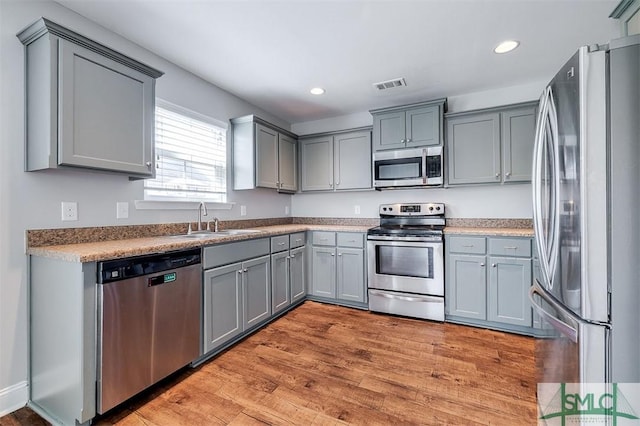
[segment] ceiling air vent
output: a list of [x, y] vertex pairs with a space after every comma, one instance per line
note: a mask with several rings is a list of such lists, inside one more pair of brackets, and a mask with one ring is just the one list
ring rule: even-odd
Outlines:
[[397, 78], [399, 79], [394, 79], [381, 82], [375, 83], [372, 85], [378, 90], [385, 90], [398, 87], [406, 86], [406, 82], [405, 82], [404, 78]]

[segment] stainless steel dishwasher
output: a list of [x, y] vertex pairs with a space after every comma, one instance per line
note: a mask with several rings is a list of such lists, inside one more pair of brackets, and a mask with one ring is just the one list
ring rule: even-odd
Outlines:
[[102, 262], [98, 263], [98, 362], [97, 411], [100, 415], [196, 359], [200, 354], [200, 320], [202, 285], [201, 253], [200, 248], [189, 250]]

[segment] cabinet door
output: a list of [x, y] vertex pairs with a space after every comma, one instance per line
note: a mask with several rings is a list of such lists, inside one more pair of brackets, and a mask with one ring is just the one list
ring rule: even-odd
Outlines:
[[203, 327], [204, 339], [204, 354], [220, 346], [243, 332], [242, 298], [242, 281], [241, 276], [242, 265], [238, 263], [205, 271], [204, 276], [204, 323]]
[[532, 327], [532, 311], [528, 297], [528, 293], [531, 283], [531, 259], [526, 259], [495, 257], [490, 257], [489, 261], [491, 265], [489, 275], [488, 311], [487, 320], [528, 327]]
[[287, 135], [279, 134], [278, 145], [278, 173], [279, 191], [294, 192], [297, 190], [297, 141]]
[[266, 188], [278, 188], [278, 132], [272, 129], [256, 123], [255, 126], [256, 174], [256, 186]]
[[58, 118], [59, 139], [58, 154], [58, 164], [117, 171], [150, 177], [155, 175], [153, 138], [154, 132], [154, 79], [148, 76], [85, 48], [61, 39], [59, 43]]
[[289, 271], [290, 275], [291, 303], [295, 302], [305, 297], [306, 293], [306, 265], [306, 247], [303, 246], [290, 251]]
[[440, 125], [441, 116], [439, 106], [426, 107], [407, 110], [405, 114], [406, 138], [406, 147], [412, 147], [429, 146], [441, 144]]
[[478, 183], [490, 183], [501, 182], [500, 153], [500, 130], [498, 113], [486, 113], [455, 117], [447, 119], [448, 181], [450, 185]]
[[291, 300], [290, 295], [289, 252], [285, 251], [283, 252], [271, 255], [271, 280], [272, 302], [272, 312], [274, 314], [284, 309], [289, 306]]
[[502, 169], [504, 182], [529, 182], [531, 179], [531, 169], [535, 131], [536, 111], [536, 107], [528, 107], [502, 112], [501, 117], [502, 130], [501, 134], [502, 138]]
[[271, 314], [270, 267], [270, 255], [243, 262], [242, 266], [243, 284], [243, 297], [244, 329], [246, 330], [269, 318]]
[[312, 252], [312, 280], [311, 293], [316, 296], [331, 298], [336, 298], [336, 282], [335, 278], [336, 272], [335, 248], [331, 247], [313, 247]]
[[365, 274], [364, 251], [360, 249], [344, 248], [338, 248], [337, 251], [338, 256], [337, 261], [337, 298], [339, 299], [357, 302], [365, 302]]
[[449, 255], [448, 259], [449, 277], [447, 284], [446, 292], [447, 296], [446, 300], [449, 315], [485, 320], [486, 318], [486, 275], [485, 256]]
[[328, 190], [333, 189], [333, 136], [325, 136], [316, 138], [300, 141], [301, 169], [300, 167], [301, 179], [301, 191]]
[[373, 118], [373, 147], [374, 151], [405, 148], [405, 111], [394, 112], [375, 114]]
[[372, 166], [371, 143], [371, 132], [355, 132], [344, 134], [334, 136], [334, 160], [335, 190], [354, 189], [363, 189], [372, 187]]

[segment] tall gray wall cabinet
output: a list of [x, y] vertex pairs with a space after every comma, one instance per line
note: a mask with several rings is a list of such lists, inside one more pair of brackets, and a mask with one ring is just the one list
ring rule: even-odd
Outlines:
[[16, 35], [25, 46], [26, 84], [26, 171], [65, 167], [78, 167], [122, 173], [139, 178], [155, 177], [154, 136], [155, 80], [163, 73], [46, 19], [42, 18]]
[[437, 100], [409, 105], [371, 110], [373, 118], [373, 151], [443, 145], [443, 115], [446, 109], [446, 98]]
[[275, 189], [279, 192], [292, 193], [297, 191], [297, 139], [296, 135], [252, 115], [232, 119], [233, 161], [234, 190], [239, 190], [259, 188], [268, 188]]
[[485, 183], [503, 183], [530, 182], [533, 147], [535, 134], [536, 108], [538, 103], [531, 102], [496, 108], [450, 114], [445, 117], [446, 127], [447, 166], [448, 185], [459, 185]]
[[371, 141], [371, 128], [360, 128], [347, 131], [309, 135], [300, 138], [301, 191], [334, 191], [372, 188]]

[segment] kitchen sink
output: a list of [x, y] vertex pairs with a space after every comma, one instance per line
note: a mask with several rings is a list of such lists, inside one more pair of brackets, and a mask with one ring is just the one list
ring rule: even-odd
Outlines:
[[197, 239], [204, 238], [211, 238], [228, 236], [239, 235], [243, 235], [256, 233], [260, 233], [260, 230], [248, 229], [229, 229], [227, 230], [221, 230], [216, 232], [212, 231], [194, 231], [189, 234], [184, 234], [174, 235], [171, 237], [182, 238], [193, 238]]

